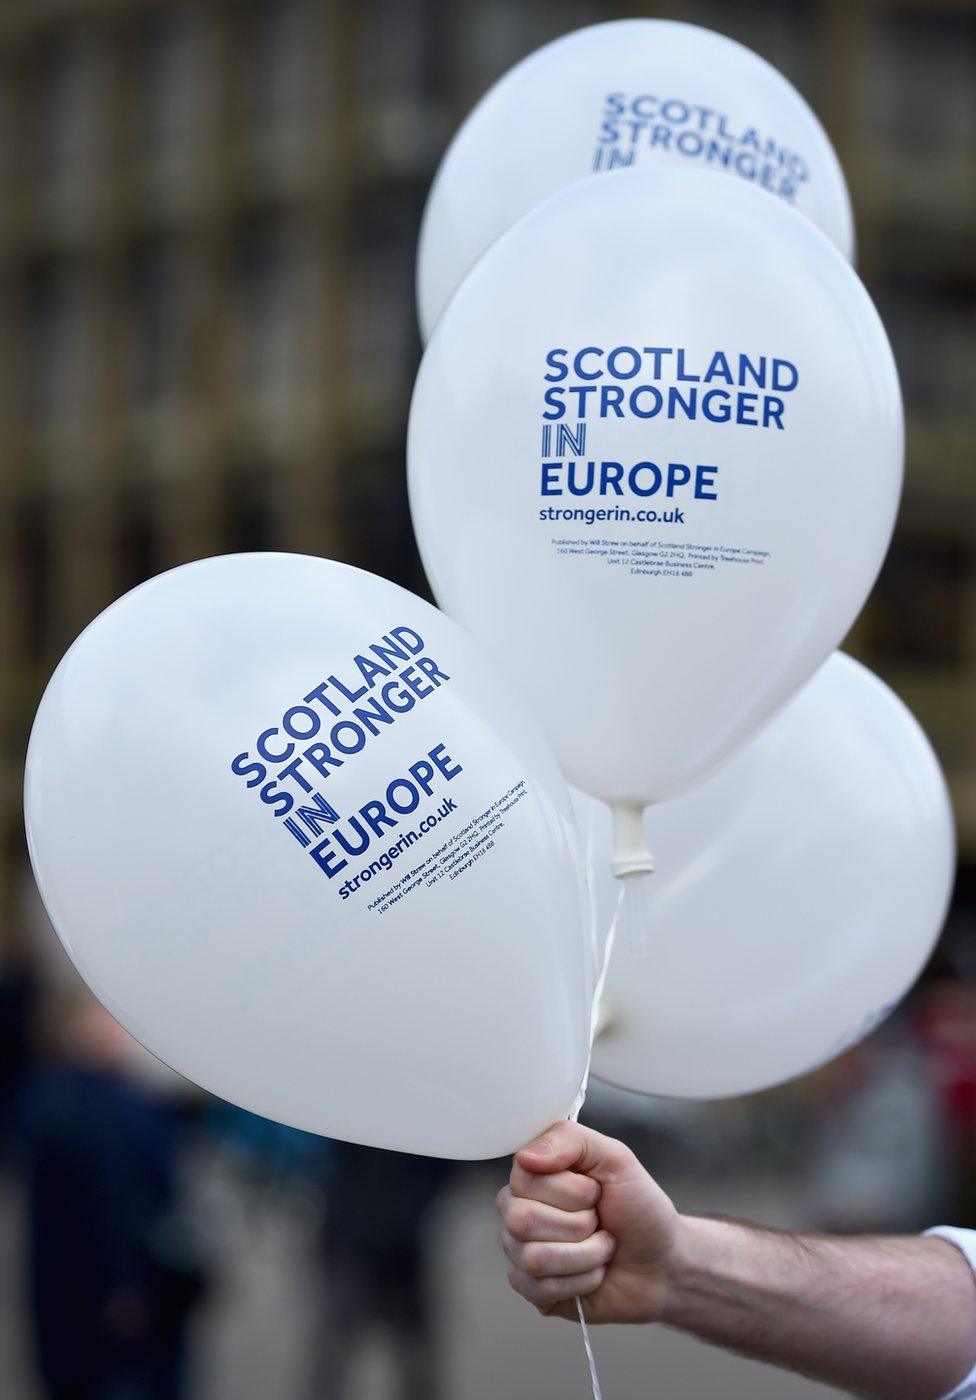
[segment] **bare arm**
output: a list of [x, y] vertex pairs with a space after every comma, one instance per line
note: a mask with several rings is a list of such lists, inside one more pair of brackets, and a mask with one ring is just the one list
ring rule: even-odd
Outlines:
[[938, 1400], [964, 1378], [976, 1362], [976, 1288], [968, 1262], [952, 1244], [940, 1239], [793, 1235], [729, 1221], [681, 1216], [625, 1145], [575, 1124], [561, 1123], [515, 1157], [510, 1184], [499, 1196], [511, 1285], [546, 1314], [575, 1319], [574, 1295], [584, 1296], [587, 1315], [594, 1322], [662, 1322], [722, 1346], [880, 1400]]
[[962, 1380], [976, 1361], [976, 1290], [970, 1268], [957, 1248], [943, 1240], [918, 1238], [837, 1238], [783, 1234], [725, 1221], [683, 1218], [680, 1247], [670, 1269], [670, 1284], [661, 1320], [705, 1339], [809, 1375], [863, 1395], [893, 1400], [937, 1400]]

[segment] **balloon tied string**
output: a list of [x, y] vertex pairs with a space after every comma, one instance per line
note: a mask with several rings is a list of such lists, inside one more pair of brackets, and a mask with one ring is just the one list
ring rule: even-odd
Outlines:
[[618, 803], [612, 805], [613, 836], [612, 873], [622, 884], [621, 901], [623, 905], [626, 947], [631, 955], [644, 956], [648, 952], [647, 931], [650, 920], [649, 898], [650, 894], [649, 876], [654, 872], [655, 863], [645, 841], [643, 808], [637, 803]]
[[[580, 1091], [569, 1117], [571, 1121], [577, 1121], [585, 1100], [589, 1078], [593, 1044], [599, 1017], [599, 1010], [624, 899], [626, 884], [622, 884], [614, 917], [607, 935], [604, 951], [602, 967], [595, 988], [592, 1005], [589, 1044], [586, 1065]], [[590, 1377], [593, 1400], [602, 1400], [602, 1393], [588, 1325], [581, 1297], [577, 1295], [575, 1301]]]
[[636, 874], [622, 879], [621, 903], [625, 942], [628, 954], [638, 957], [647, 957], [649, 950], [648, 930], [650, 915], [651, 880], [648, 874]]

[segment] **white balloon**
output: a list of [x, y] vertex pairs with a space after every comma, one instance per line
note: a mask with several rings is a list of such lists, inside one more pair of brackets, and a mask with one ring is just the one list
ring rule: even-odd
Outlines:
[[[646, 812], [646, 834], [658, 864], [647, 883], [646, 956], [634, 956], [619, 935], [611, 955], [592, 1073], [622, 1087], [652, 1094], [700, 1098], [749, 1093], [805, 1073], [857, 1042], [882, 1020], [913, 983], [932, 951], [944, 919], [953, 881], [955, 850], [952, 814], [944, 777], [925, 735], [906, 707], [881, 681], [852, 659], [837, 653], [745, 750], [698, 790]], [[609, 929], [621, 884], [610, 875], [610, 816], [605, 806], [577, 792], [573, 802], [593, 854], [592, 877], [599, 929]]]
[[421, 330], [425, 340], [465, 274], [501, 233], [552, 195], [590, 173], [671, 164], [731, 174], [793, 205], [817, 224], [849, 260], [853, 257], [854, 233], [850, 202], [841, 168], [825, 132], [804, 99], [776, 69], [746, 47], [707, 29], [674, 21], [635, 19], [604, 23], [569, 34], [533, 53], [502, 77], [479, 102], [456, 135], [439, 168], [426, 206], [418, 254], [417, 283]]
[[843, 638], [871, 587], [890, 540], [901, 485], [903, 424], [896, 368], [880, 320], [853, 270], [809, 221], [741, 181], [670, 167], [592, 177], [559, 194], [500, 238], [457, 292], [426, 349], [414, 393], [408, 440], [411, 508], [424, 562], [439, 603], [488, 647], [534, 706], [572, 783], [613, 803], [638, 805], [676, 795], [706, 777], [783, 704]]
[[91, 624], [61, 661], [40, 704], [26, 761], [26, 819], [32, 863], [49, 916], [80, 973], [112, 1014], [141, 1042], [180, 1072], [239, 1105], [301, 1128], [381, 1147], [466, 1159], [507, 1154], [571, 1108], [585, 1072], [592, 991], [592, 949], [582, 916], [573, 819], [565, 784], [534, 722], [460, 629], [425, 602], [379, 578], [329, 561], [279, 553], [207, 559], [166, 573], [124, 596]]

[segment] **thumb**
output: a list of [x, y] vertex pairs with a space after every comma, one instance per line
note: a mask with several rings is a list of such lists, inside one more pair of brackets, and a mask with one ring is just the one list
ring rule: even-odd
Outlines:
[[549, 1174], [566, 1170], [573, 1170], [588, 1175], [601, 1182], [609, 1180], [631, 1164], [634, 1159], [629, 1149], [621, 1143], [575, 1122], [562, 1121], [555, 1124], [537, 1139], [516, 1154], [516, 1160], [526, 1171], [537, 1174]]

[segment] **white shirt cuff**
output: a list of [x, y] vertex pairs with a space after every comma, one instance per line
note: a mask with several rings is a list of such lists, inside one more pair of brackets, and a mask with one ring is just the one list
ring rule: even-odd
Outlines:
[[[964, 1256], [976, 1276], [976, 1230], [963, 1229], [950, 1226], [938, 1226], [926, 1231], [925, 1236], [943, 1238], [957, 1247]], [[976, 1365], [973, 1369], [959, 1385], [943, 1398], [943, 1400], [976, 1400]]]

